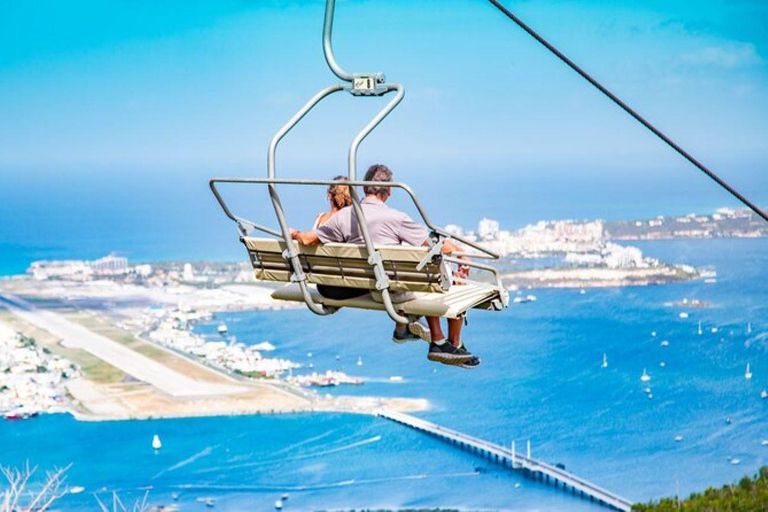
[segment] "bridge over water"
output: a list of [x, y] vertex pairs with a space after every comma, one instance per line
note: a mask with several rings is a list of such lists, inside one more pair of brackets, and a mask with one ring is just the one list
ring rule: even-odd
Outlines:
[[631, 501], [596, 485], [565, 470], [516, 452], [503, 446], [499, 445], [402, 413], [383, 410], [376, 413], [381, 417], [409, 427], [450, 443], [460, 448], [477, 454], [493, 462], [566, 491], [619, 511], [631, 511], [632, 505]]

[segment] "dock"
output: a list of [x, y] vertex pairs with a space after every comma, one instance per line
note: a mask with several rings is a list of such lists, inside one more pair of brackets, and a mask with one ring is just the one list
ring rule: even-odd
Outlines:
[[378, 416], [414, 429], [449, 443], [459, 448], [476, 454], [497, 464], [538, 480], [562, 490], [615, 510], [630, 512], [633, 508], [631, 501], [596, 485], [565, 470], [530, 457], [530, 447], [526, 455], [519, 454], [515, 450], [455, 431], [407, 414], [385, 410], [377, 411]]

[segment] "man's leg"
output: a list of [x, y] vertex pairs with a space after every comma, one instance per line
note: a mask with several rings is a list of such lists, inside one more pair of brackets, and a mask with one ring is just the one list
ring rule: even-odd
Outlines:
[[[463, 327], [464, 319], [463, 317], [455, 319], [448, 319], [448, 326], [449, 334], [448, 341], [455, 347], [466, 354], [470, 354], [462, 344], [460, 335]], [[459, 366], [465, 369], [473, 369], [479, 366], [481, 362], [479, 358], [473, 355], [469, 360], [459, 364]]]
[[[457, 347], [458, 343], [448, 343], [444, 336], [440, 323], [440, 318], [434, 317], [427, 317], [427, 321], [430, 327], [432, 341], [429, 348], [428, 355], [428, 360], [439, 362], [448, 365], [459, 365], [467, 362], [475, 356], [466, 351]], [[449, 319], [449, 329], [451, 325]]]
[[431, 337], [432, 342], [443, 340], [446, 339], [441, 328], [440, 318], [436, 317], [426, 317], [426, 319], [430, 329]]
[[448, 339], [454, 346], [458, 347], [461, 342], [460, 336], [463, 325], [463, 318], [450, 318], [447, 320], [448, 324], [448, 330], [449, 332]]

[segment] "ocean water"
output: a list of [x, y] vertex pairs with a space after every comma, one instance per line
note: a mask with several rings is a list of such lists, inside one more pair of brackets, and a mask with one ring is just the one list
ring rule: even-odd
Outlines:
[[[697, 281], [675, 285], [593, 290], [538, 290], [538, 302], [513, 306], [503, 313], [472, 313], [463, 339], [484, 360], [481, 368], [471, 372], [427, 362], [425, 343], [397, 345], [389, 341], [392, 326], [383, 314], [346, 310], [322, 319], [302, 309], [273, 312], [221, 313], [212, 323], [197, 325], [197, 331], [214, 339], [217, 322], [226, 321], [232, 334], [245, 343], [272, 342], [277, 348], [273, 355], [313, 364], [315, 370], [338, 369], [367, 378], [365, 385], [340, 387], [327, 392], [428, 398], [434, 406], [422, 417], [488, 440], [522, 447], [530, 439], [533, 457], [565, 464], [568, 469], [630, 499], [642, 501], [734, 481], [768, 463], [768, 448], [760, 445], [768, 436], [768, 400], [761, 400], [760, 391], [768, 386], [768, 239], [645, 242], [639, 245], [651, 256], [717, 270], [716, 284]], [[592, 504], [522, 477], [426, 436], [381, 419], [345, 414], [290, 415], [96, 423], [79, 423], [66, 416], [41, 417], [28, 422], [0, 422], [0, 463], [18, 465], [27, 460], [44, 468], [71, 463], [70, 483], [86, 487], [86, 492], [61, 501], [69, 510], [93, 508], [92, 491], [117, 490], [130, 501], [151, 485], [150, 501], [169, 503], [171, 493], [178, 492], [186, 510], [202, 509], [197, 497], [216, 497], [218, 510], [269, 510], [281, 492], [290, 492], [287, 511], [363, 507], [446, 506], [500, 510], [600, 510]], [[704, 300], [711, 307], [695, 309], [670, 306], [683, 298]], [[156, 432], [164, 441], [163, 449], [155, 454], [149, 443]], [[743, 378], [747, 362], [755, 375], [750, 381]], [[639, 381], [644, 368], [652, 376], [649, 384]], [[605, 352], [610, 367], [599, 367]], [[680, 310], [691, 314], [686, 320], [678, 317]], [[651, 386], [652, 400], [642, 389]], [[704, 334], [696, 334], [699, 320]], [[397, 374], [403, 382], [388, 380]], [[728, 457], [742, 461], [733, 466]]]

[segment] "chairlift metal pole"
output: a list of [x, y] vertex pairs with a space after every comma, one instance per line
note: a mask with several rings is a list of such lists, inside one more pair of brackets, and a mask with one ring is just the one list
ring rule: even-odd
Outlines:
[[[341, 79], [352, 83], [352, 87], [349, 91], [354, 95], [373, 96], [380, 96], [396, 90], [396, 95], [358, 134], [353, 140], [349, 150], [348, 163], [349, 181], [357, 180], [356, 164], [358, 148], [362, 141], [402, 100], [404, 96], [404, 89], [400, 84], [383, 85], [384, 77], [380, 74], [373, 74], [356, 76], [345, 71], [338, 63], [333, 52], [332, 39], [333, 23], [335, 12], [335, 0], [326, 0], [326, 6], [323, 35], [323, 48], [326, 61], [332, 72]], [[368, 256], [368, 262], [373, 268], [376, 279], [376, 288], [381, 294], [383, 303], [389, 316], [397, 323], [409, 323], [408, 318], [399, 314], [394, 307], [389, 288], [389, 280], [385, 271], [381, 254], [376, 250], [369, 232], [358, 194], [354, 187], [350, 187], [350, 192], [352, 203], [362, 235]], [[357, 79], [362, 80], [363, 90], [358, 92]]]
[[[389, 289], [389, 282], [380, 253], [374, 247], [364, 216], [357, 191], [354, 187], [350, 187], [350, 193], [353, 205], [369, 257], [368, 261], [373, 267], [376, 278], [376, 286], [381, 294], [386, 311], [394, 321], [402, 324], [409, 322], [408, 318], [401, 315], [395, 309]], [[348, 172], [350, 181], [357, 181], [357, 155], [360, 144], [402, 100], [404, 96], [404, 88], [398, 84], [392, 84], [387, 86], [388, 91], [396, 91], [396, 95], [354, 138], [349, 150], [348, 159]], [[329, 0], [332, 4], [333, 0]]]
[[345, 71], [338, 63], [335, 58], [332, 45], [332, 36], [335, 6], [335, 0], [327, 0], [324, 20], [323, 41], [323, 45], [324, 55], [327, 63], [332, 72], [340, 79], [351, 83], [354, 79], [353, 75]]
[[[280, 199], [275, 184], [269, 183], [268, 188], [270, 197], [282, 232], [283, 238], [287, 248], [283, 256], [290, 261], [293, 269], [292, 280], [298, 283], [305, 302], [312, 312], [319, 315], [327, 315], [333, 312], [315, 303], [311, 297], [299, 256], [299, 253], [291, 236], [290, 231]], [[276, 174], [275, 165], [275, 158], [277, 146], [285, 135], [316, 105], [323, 99], [331, 94], [343, 90], [343, 85], [335, 84], [320, 91], [305, 104], [273, 137], [270, 143], [268, 151], [268, 179], [274, 179]]]

